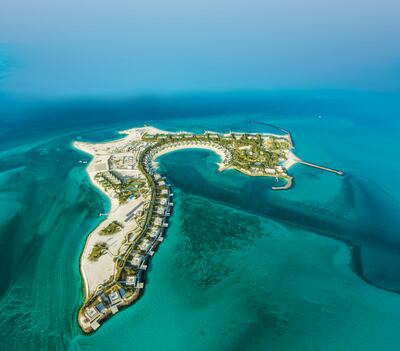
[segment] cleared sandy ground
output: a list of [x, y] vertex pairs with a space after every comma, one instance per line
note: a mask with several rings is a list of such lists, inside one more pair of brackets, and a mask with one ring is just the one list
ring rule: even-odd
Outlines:
[[[126, 238], [127, 234], [131, 232], [135, 233], [137, 226], [133, 218], [129, 221], [125, 222], [127, 213], [141, 203], [143, 204], [138, 207], [136, 211], [140, 211], [144, 204], [142, 198], [128, 201], [125, 205], [120, 205], [115, 193], [112, 189], [105, 191], [94, 178], [97, 173], [109, 170], [108, 164], [108, 160], [115, 149], [122, 148], [131, 142], [140, 140], [143, 133], [156, 133], [161, 131], [151, 127], [146, 127], [119, 132], [127, 135], [123, 138], [115, 141], [103, 143], [96, 143], [74, 142], [74, 147], [92, 156], [92, 159], [88, 165], [86, 171], [92, 184], [100, 191], [107, 196], [111, 204], [109, 213], [104, 217], [104, 221], [99, 224], [88, 236], [80, 260], [80, 269], [84, 285], [85, 297], [95, 291], [98, 286], [113, 276], [115, 264], [113, 260], [115, 255], [118, 255], [123, 242]], [[106, 242], [109, 247], [109, 252], [101, 257], [95, 262], [88, 261], [88, 256], [97, 242]], [[123, 230], [111, 235], [105, 236], [99, 234], [101, 230], [114, 220], [124, 225]]]
[[[128, 202], [122, 206], [119, 206], [111, 210], [107, 217], [89, 236], [86, 242], [84, 250], [81, 257], [81, 270], [85, 284], [85, 296], [94, 291], [98, 285], [103, 283], [111, 277], [114, 273], [114, 257], [122, 253], [122, 245], [127, 236], [127, 234], [131, 232], [135, 233], [135, 229], [139, 229], [133, 218], [129, 222], [125, 222], [127, 215], [133, 208], [137, 207], [136, 211], [140, 211], [143, 206], [143, 200], [140, 196], [139, 198]], [[98, 261], [93, 262], [88, 259], [90, 253], [93, 247], [97, 242], [106, 242], [109, 248], [108, 253], [100, 257]], [[114, 220], [115, 220], [124, 225], [124, 228], [120, 231], [111, 235], [100, 235], [100, 231]], [[131, 239], [137, 236], [138, 235], [133, 235]]]
[[295, 164], [301, 162], [301, 160], [295, 155], [290, 151], [289, 150], [286, 154], [287, 159], [283, 162], [283, 167], [288, 170], [291, 167]]

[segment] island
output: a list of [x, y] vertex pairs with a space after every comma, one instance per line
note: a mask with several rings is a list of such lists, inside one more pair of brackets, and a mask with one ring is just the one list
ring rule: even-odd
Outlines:
[[104, 219], [88, 236], [79, 260], [84, 293], [84, 300], [78, 312], [78, 324], [84, 333], [90, 333], [98, 329], [104, 322], [121, 309], [137, 301], [143, 292], [146, 270], [150, 260], [164, 239], [174, 205], [172, 189], [166, 177], [159, 172], [157, 160], [161, 155], [183, 149], [205, 149], [215, 152], [220, 158], [218, 170], [234, 169], [249, 176], [265, 176], [283, 180], [285, 184], [271, 188], [275, 190], [290, 189], [293, 177], [288, 174], [288, 169], [298, 162], [342, 175], [343, 172], [302, 161], [293, 152], [294, 147], [290, 133], [282, 135], [267, 133], [249, 133], [231, 132], [225, 134], [209, 131], [198, 134], [183, 132], [168, 132], [149, 126], [121, 131], [124, 137], [115, 141], [100, 143], [74, 142], [73, 147], [91, 156], [91, 160], [88, 164], [86, 170], [92, 184], [107, 196], [110, 202], [110, 211], [104, 215]]

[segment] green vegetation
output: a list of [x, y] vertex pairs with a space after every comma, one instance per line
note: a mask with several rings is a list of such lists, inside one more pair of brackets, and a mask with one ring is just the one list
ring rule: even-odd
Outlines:
[[125, 203], [131, 196], [136, 197], [137, 197], [138, 193], [143, 187], [145, 183], [143, 179], [133, 178], [128, 178], [122, 182], [117, 190], [119, 202], [121, 203]]
[[111, 235], [116, 233], [122, 230], [123, 226], [123, 225], [116, 221], [111, 222], [108, 226], [104, 228], [100, 231], [100, 235]]
[[97, 242], [93, 247], [93, 248], [89, 256], [89, 260], [92, 261], [97, 261], [102, 255], [106, 254], [108, 249], [108, 245], [104, 242]]
[[117, 184], [118, 180], [109, 172], [100, 172], [96, 174], [94, 178], [100, 183], [101, 183], [103, 187], [107, 190], [112, 188], [116, 189], [117, 188], [119, 184]]
[[115, 172], [111, 171], [112, 172], [100, 172], [95, 175], [95, 179], [107, 190], [112, 188], [118, 195], [118, 199], [121, 204], [125, 203], [131, 197], [138, 197], [138, 191], [142, 189], [145, 184], [145, 180], [138, 178], [121, 178]]

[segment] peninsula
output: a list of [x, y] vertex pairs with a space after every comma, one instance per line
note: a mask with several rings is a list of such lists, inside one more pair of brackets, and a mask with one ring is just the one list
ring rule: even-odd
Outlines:
[[304, 162], [294, 155], [291, 134], [280, 135], [263, 133], [239, 133], [233, 132], [225, 134], [207, 131], [201, 134], [182, 132], [173, 133], [146, 126], [122, 131], [125, 137], [116, 141], [101, 143], [74, 142], [74, 147], [92, 156], [87, 168], [87, 173], [93, 185], [105, 194], [111, 202], [109, 213], [105, 214], [105, 219], [88, 235], [80, 260], [80, 268], [84, 292], [84, 300], [78, 312], [78, 322], [83, 332], [88, 333], [95, 331], [109, 318], [122, 308], [136, 302], [143, 291], [146, 271], [149, 261], [164, 238], [173, 208], [173, 194], [166, 178], [158, 172], [157, 157], [176, 150], [187, 149], [207, 149], [216, 153], [220, 156], [219, 171], [233, 169], [250, 176], [266, 176], [284, 180], [286, 184], [272, 188], [276, 190], [289, 189], [292, 183], [292, 178], [287, 172], [290, 167], [297, 163], [302, 163], [342, 175], [342, 172]]

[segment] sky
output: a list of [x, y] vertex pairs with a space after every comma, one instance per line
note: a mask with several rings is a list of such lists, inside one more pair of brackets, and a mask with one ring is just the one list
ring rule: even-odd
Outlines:
[[301, 89], [348, 89], [390, 91], [400, 91], [400, 2], [396, 0], [230, 0], [172, 0], [168, 1], [104, 0], [1, 0], [0, 23], [0, 91], [28, 95], [58, 96], [142, 94], [178, 92]]

